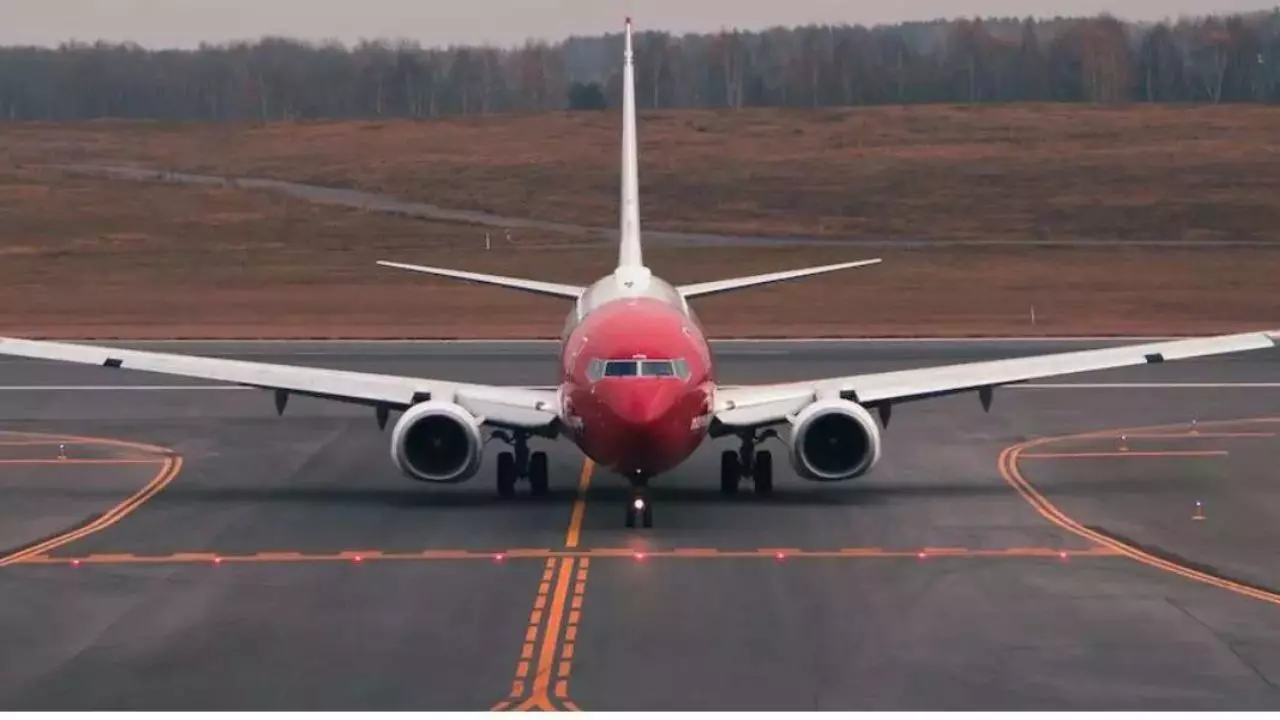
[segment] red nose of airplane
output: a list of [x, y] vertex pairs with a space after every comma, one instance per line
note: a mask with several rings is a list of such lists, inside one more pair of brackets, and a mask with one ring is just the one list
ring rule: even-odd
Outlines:
[[606, 384], [611, 387], [601, 387], [602, 399], [615, 417], [620, 421], [637, 428], [647, 428], [660, 422], [671, 413], [684, 392], [684, 388], [680, 382], [667, 379], [646, 379], [636, 378]]

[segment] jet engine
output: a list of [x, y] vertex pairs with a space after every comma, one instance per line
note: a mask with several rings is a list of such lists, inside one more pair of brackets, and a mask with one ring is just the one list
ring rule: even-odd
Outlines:
[[401, 471], [415, 480], [438, 483], [460, 483], [475, 475], [481, 464], [483, 441], [480, 431], [480, 421], [468, 411], [455, 403], [430, 401], [411, 406], [399, 419], [393, 429], [391, 440], [392, 458]]
[[843, 480], [864, 474], [878, 463], [881, 453], [881, 436], [879, 428], [871, 414], [859, 404], [841, 399], [817, 401], [803, 409], [792, 421], [790, 461], [797, 474], [809, 480], [828, 481]]

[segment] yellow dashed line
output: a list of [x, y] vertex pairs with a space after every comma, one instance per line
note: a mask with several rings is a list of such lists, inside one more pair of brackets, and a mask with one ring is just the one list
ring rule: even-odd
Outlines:
[[559, 669], [559, 677], [556, 686], [556, 697], [562, 700], [567, 699], [568, 689], [568, 681], [571, 669], [571, 661], [575, 653], [578, 624], [586, 586], [589, 569], [590, 558], [583, 558], [579, 563], [575, 581], [573, 598], [566, 628]]
[[519, 660], [516, 667], [514, 679], [507, 699], [494, 705], [492, 710], [505, 710], [525, 695], [530, 667], [530, 662], [533, 658], [542, 627], [543, 611], [548, 601], [550, 586], [558, 560], [553, 557], [546, 559], [544, 569], [532, 612], [527, 625]]

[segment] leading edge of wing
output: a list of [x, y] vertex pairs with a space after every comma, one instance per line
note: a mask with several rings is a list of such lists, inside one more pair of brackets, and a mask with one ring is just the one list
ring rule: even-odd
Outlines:
[[492, 424], [537, 427], [551, 424], [558, 416], [555, 390], [470, 384], [410, 377], [135, 350], [83, 344], [0, 337], [0, 355], [124, 369], [224, 382], [271, 390], [280, 390], [338, 401], [403, 409], [426, 399], [456, 402]]
[[776, 384], [722, 388], [717, 393], [716, 407], [719, 419], [728, 424], [749, 424], [779, 419], [818, 397], [844, 397], [863, 404], [909, 401], [1063, 375], [1277, 347], [1280, 331], [1264, 331], [1031, 356]]

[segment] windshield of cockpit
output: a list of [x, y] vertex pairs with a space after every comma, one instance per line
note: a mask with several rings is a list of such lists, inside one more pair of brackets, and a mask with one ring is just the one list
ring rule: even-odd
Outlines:
[[687, 379], [690, 375], [687, 362], [683, 358], [671, 359], [628, 358], [626, 359], [597, 359], [592, 361], [588, 370], [588, 377], [593, 382], [605, 378], [660, 378]]

